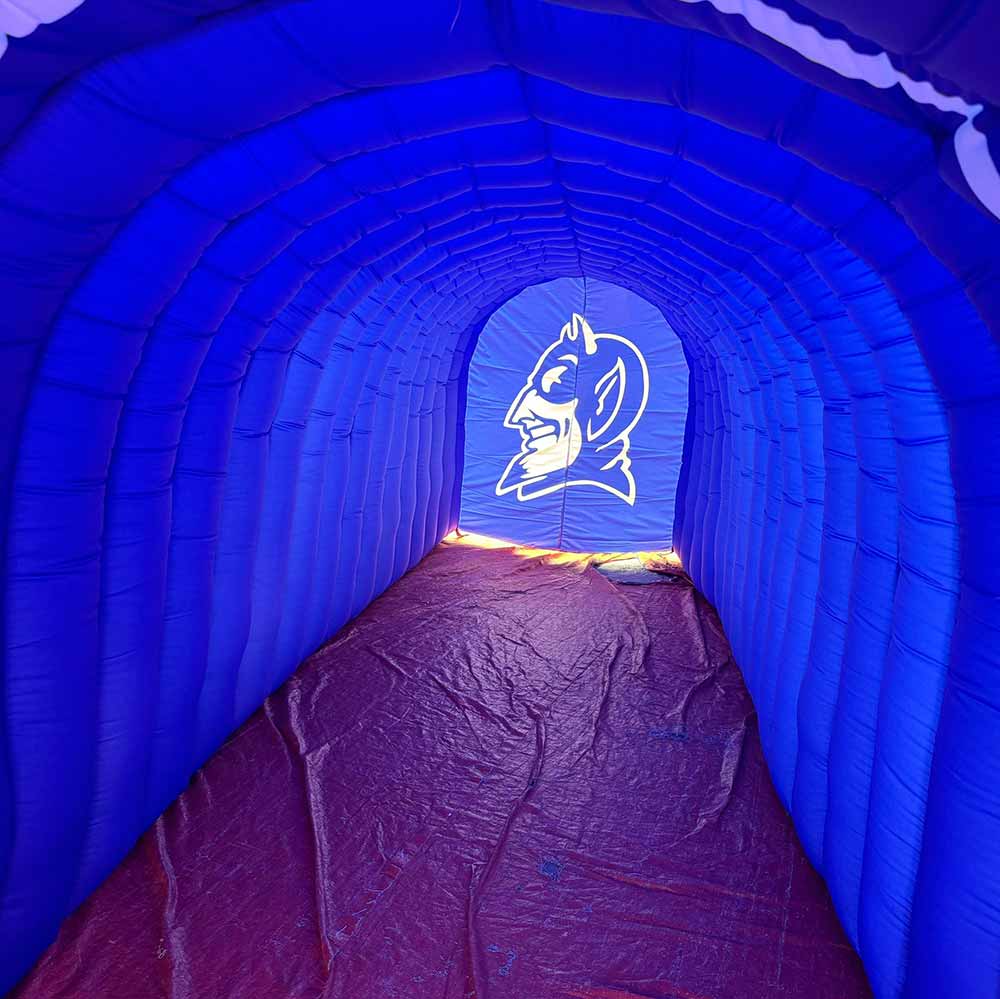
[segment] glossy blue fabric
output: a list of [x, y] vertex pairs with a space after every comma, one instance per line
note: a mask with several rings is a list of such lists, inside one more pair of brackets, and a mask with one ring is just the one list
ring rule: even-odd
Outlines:
[[688, 405], [689, 374], [682, 344], [659, 310], [634, 293], [604, 281], [584, 277], [562, 279], [528, 287], [492, 314], [480, 334], [469, 367], [466, 391], [462, 488], [459, 515], [460, 529], [536, 547], [581, 552], [627, 552], [670, 549]]
[[[0, 448], [3, 588], [0, 777], [0, 989], [17, 979], [52, 938], [63, 916], [89, 893], [220, 743], [313, 649], [423, 555], [457, 520], [468, 360], [487, 317], [525, 287], [561, 277], [601, 279], [632, 290], [660, 310], [682, 341], [692, 378], [674, 539], [696, 583], [718, 608], [754, 699], [774, 780], [881, 997], [995, 999], [1000, 972], [1000, 353], [1000, 226], [970, 191], [952, 153], [953, 116], [819, 67], [706, 4], [596, 0], [573, 7], [534, 1], [152, 3], [87, 0], [78, 11], [12, 45], [0, 63], [5, 148], [0, 156]], [[902, 1], [789, 3], [785, 8], [873, 50], [987, 107], [978, 121], [995, 149], [997, 67], [980, 39], [996, 6]]]

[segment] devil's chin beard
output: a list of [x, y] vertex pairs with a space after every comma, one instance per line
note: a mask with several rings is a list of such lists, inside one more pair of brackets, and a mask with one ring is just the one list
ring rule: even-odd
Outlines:
[[565, 466], [565, 450], [557, 447], [552, 447], [539, 452], [522, 453], [518, 462], [522, 477], [526, 479], [532, 479], [562, 471]]
[[541, 447], [529, 448], [525, 445], [517, 463], [523, 478], [532, 479], [561, 472], [567, 467], [567, 458], [571, 462], [575, 456], [572, 452], [571, 443], [568, 434], [551, 435], [550, 440]]

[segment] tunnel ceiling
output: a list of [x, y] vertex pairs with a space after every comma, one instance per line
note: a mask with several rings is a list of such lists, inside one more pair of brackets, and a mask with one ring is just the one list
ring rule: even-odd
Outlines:
[[0, 796], [13, 820], [0, 830], [0, 931], [30, 960], [210, 753], [304, 657], [417, 560], [455, 523], [465, 365], [485, 318], [524, 287], [561, 276], [591, 276], [629, 288], [657, 306], [683, 340], [693, 380], [675, 538], [695, 581], [719, 609], [755, 701], [775, 782], [881, 995], [938, 996], [959, 977], [972, 997], [986, 979], [961, 956], [974, 947], [1000, 961], [996, 917], [999, 763], [977, 749], [1000, 729], [998, 590], [1000, 227], [993, 216], [988, 125], [998, 80], [981, 39], [998, 25], [985, 3], [949, 21], [945, 3], [867, 8], [824, 0], [787, 9], [839, 52], [894, 52], [892, 64], [942, 99], [920, 102], [901, 85], [877, 87], [806, 58], [719, 3], [595, 1], [576, 9], [539, 0], [151, 5], [92, 1], [11, 45], [0, 63], [4, 149], [0, 163], [0, 291], [3, 355], [5, 741]]

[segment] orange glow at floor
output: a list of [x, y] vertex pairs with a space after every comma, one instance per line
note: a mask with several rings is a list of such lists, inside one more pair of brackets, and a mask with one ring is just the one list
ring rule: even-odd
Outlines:
[[544, 558], [547, 562], [564, 565], [578, 565], [582, 568], [592, 564], [601, 564], [613, 561], [639, 558], [648, 568], [658, 568], [683, 569], [681, 557], [673, 549], [662, 550], [608, 553], [581, 553], [531, 547], [507, 540], [455, 529], [442, 539], [444, 543], [461, 545], [484, 549], [511, 549], [515, 555], [525, 558]]

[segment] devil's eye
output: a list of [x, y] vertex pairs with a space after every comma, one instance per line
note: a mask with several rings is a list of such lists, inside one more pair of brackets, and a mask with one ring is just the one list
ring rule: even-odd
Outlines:
[[549, 393], [554, 385], [562, 383], [562, 376], [569, 369], [564, 365], [559, 365], [549, 369], [542, 375], [541, 382], [542, 392]]

